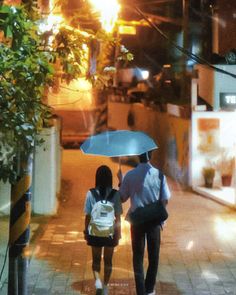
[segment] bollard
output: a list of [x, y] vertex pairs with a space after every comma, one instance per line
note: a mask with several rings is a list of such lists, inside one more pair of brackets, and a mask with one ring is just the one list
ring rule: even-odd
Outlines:
[[23, 173], [19, 180], [18, 180], [16, 184], [12, 185], [11, 196], [10, 226], [9, 231], [9, 263], [8, 286], [8, 295], [27, 295], [27, 279], [28, 257], [27, 253], [29, 241], [30, 233], [31, 202], [31, 194], [32, 172], [32, 155], [30, 155], [26, 162], [21, 163]]

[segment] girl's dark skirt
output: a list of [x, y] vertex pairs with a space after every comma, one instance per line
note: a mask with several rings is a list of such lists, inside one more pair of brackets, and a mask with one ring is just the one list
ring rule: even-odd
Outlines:
[[88, 235], [87, 240], [87, 245], [97, 247], [114, 247], [118, 245], [119, 239], [118, 239], [116, 234], [112, 237], [100, 237]]

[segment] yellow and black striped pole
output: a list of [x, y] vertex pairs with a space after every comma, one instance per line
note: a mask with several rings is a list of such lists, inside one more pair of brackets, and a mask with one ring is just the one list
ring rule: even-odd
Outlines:
[[11, 206], [10, 217], [9, 240], [9, 264], [8, 287], [8, 295], [27, 295], [27, 274], [28, 262], [27, 251], [29, 242], [30, 232], [31, 203], [31, 194], [32, 172], [32, 156], [31, 154], [25, 163], [21, 163], [22, 172], [20, 177], [16, 184], [12, 185], [11, 192]]

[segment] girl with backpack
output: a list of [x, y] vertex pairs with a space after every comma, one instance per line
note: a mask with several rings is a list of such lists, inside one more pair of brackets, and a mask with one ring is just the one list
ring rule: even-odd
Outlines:
[[[112, 188], [112, 172], [108, 166], [103, 165], [98, 168], [96, 172], [95, 188], [91, 189], [87, 192], [84, 210], [85, 214], [85, 226], [84, 235], [88, 245], [92, 247], [92, 268], [95, 280], [96, 295], [105, 294], [103, 295], [108, 295], [108, 285], [112, 271], [112, 260], [114, 249], [118, 244], [121, 237], [120, 216], [122, 213], [122, 207], [119, 192]], [[101, 261], [102, 255], [104, 260], [104, 278], [103, 285], [100, 277]]]

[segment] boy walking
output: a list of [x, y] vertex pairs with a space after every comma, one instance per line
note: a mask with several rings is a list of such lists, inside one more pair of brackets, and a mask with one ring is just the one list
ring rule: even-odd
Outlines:
[[[139, 225], [131, 225], [131, 235], [133, 258], [133, 267], [135, 279], [136, 291], [137, 295], [155, 295], [155, 289], [156, 277], [158, 269], [160, 245], [160, 229], [161, 225], [154, 222], [146, 222]], [[139, 158], [140, 162], [137, 167], [131, 170], [125, 175], [124, 179], [122, 179], [121, 171], [118, 172], [118, 178], [120, 182], [120, 191], [122, 203], [130, 199], [130, 207], [127, 215], [128, 220], [129, 213], [133, 212], [137, 207], [142, 207], [158, 200], [161, 193], [161, 199], [165, 206], [166, 206], [170, 197], [170, 193], [165, 175], [161, 185], [159, 175], [160, 171], [149, 163], [151, 152], [140, 154]], [[145, 247], [145, 242], [147, 242], [148, 260], [148, 267], [145, 279], [144, 274], [143, 262]]]

